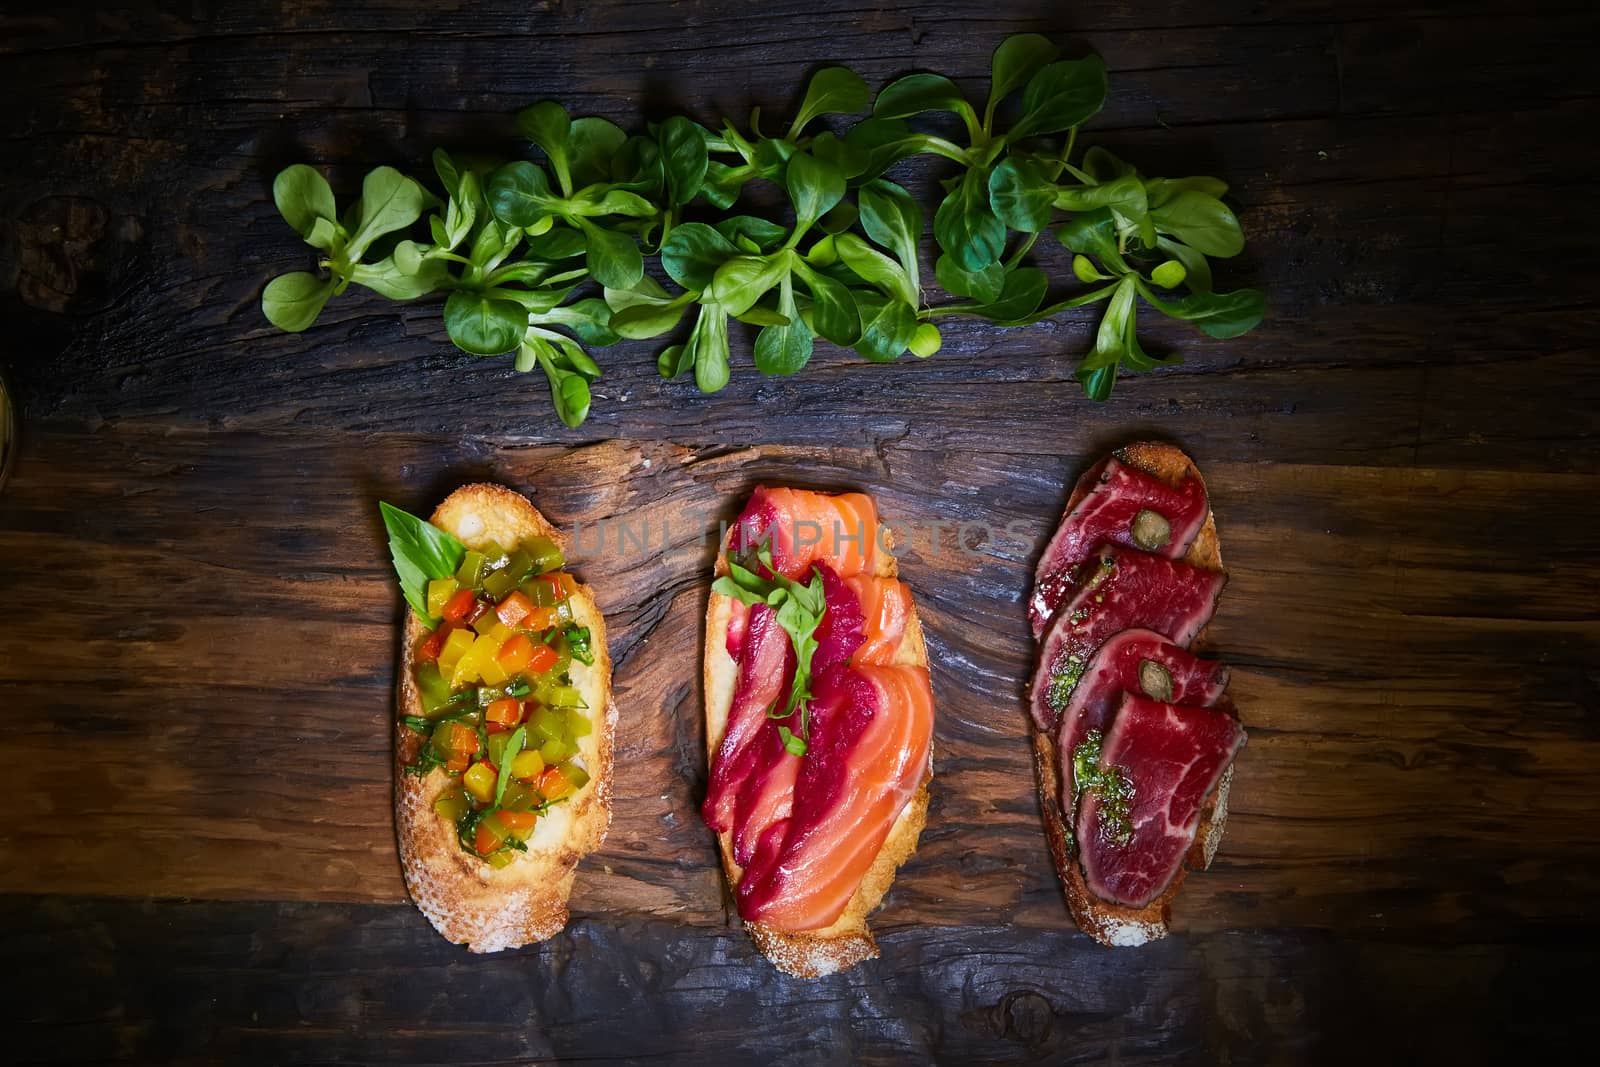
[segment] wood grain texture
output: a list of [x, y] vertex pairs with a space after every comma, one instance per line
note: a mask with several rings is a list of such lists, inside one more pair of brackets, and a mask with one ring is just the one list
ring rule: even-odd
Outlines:
[[[466, 962], [409, 907], [48, 899], [0, 896], [0, 916], [14, 933], [0, 943], [6, 973], [52, 972], [60, 986], [19, 988], [10, 1005], [21, 1026], [8, 1051], [20, 1062], [135, 1060], [184, 1064], [218, 1062], [700, 1062], [717, 1053], [728, 1062], [819, 1063], [1333, 1062], [1375, 1058], [1409, 1062], [1482, 1062], [1538, 1049], [1578, 1056], [1597, 1030], [1580, 988], [1595, 945], [1543, 937], [1522, 943], [1369, 939], [1296, 931], [1174, 936], [1136, 952], [1108, 952], [1075, 933], [974, 924], [965, 938], [909, 925], [881, 930], [882, 959], [815, 982], [790, 979], [766, 965], [741, 930], [697, 931], [644, 919], [579, 921], [544, 945]], [[1462, 996], [1500, 1003], [1505, 1025], [1480, 1034], [1458, 1012]]]
[[[1369, 1030], [1398, 1052], [1470, 1060], [1586, 1038], [1565, 990], [1596, 965], [1600, 740], [1600, 253], [1581, 210], [1600, 187], [1600, 147], [1581, 134], [1600, 113], [1600, 16], [1591, 4], [1284, 2], [855, 5], [687, 2], [426, 5], [357, 0], [337, 5], [75, 7], [0, 12], [0, 345], [26, 418], [14, 479], [0, 493], [0, 806], [3, 972], [24, 977], [25, 1059], [682, 1058], [686, 1027], [730, 1059], [1197, 1059], [1209, 1062], [1370, 1055]], [[270, 203], [270, 178], [287, 162], [314, 162], [346, 197], [378, 162], [422, 171], [431, 146], [518, 154], [509, 113], [545, 95], [618, 120], [784, 111], [811, 65], [846, 60], [874, 83], [913, 67], [942, 70], [979, 92], [993, 41], [1024, 29], [1095, 47], [1112, 67], [1112, 99], [1086, 135], [1155, 172], [1191, 169], [1228, 178], [1251, 243], [1217, 278], [1267, 290], [1271, 315], [1248, 337], [1215, 342], [1165, 320], [1144, 325], [1147, 348], [1183, 353], [1184, 365], [1122, 382], [1109, 405], [1089, 405], [1071, 375], [1094, 321], [1078, 314], [1018, 331], [954, 324], [934, 359], [871, 367], [826, 349], [795, 379], [764, 379], [738, 354], [732, 385], [712, 397], [657, 378], [650, 345], [604, 349], [593, 417], [577, 431], [556, 424], [539, 383], [448, 347], [436, 303], [399, 306], [351, 291], [301, 336], [273, 332], [256, 303], [266, 278], [310, 261]], [[760, 481], [866, 491], [915, 533], [901, 560], [926, 625], [940, 715], [929, 827], [878, 916], [885, 958], [829, 985], [785, 984], [730, 927], [711, 836], [695, 816], [705, 779], [696, 664], [715, 526]], [[620, 715], [614, 828], [578, 875], [571, 932], [537, 952], [469, 962], [404, 905], [389, 808], [388, 733], [399, 609], [375, 501], [423, 509], [475, 479], [516, 486], [585, 544], [609, 540], [581, 569], [608, 613]], [[1146, 436], [1174, 441], [1196, 458], [1209, 483], [1233, 578], [1208, 643], [1234, 665], [1233, 693], [1249, 731], [1222, 853], [1177, 902], [1172, 940], [1134, 954], [1105, 954], [1070, 928], [1038, 826], [1021, 696], [1031, 649], [1022, 607], [1036, 555], [1076, 476], [1108, 447]], [[647, 541], [618, 547], [619, 522]]]

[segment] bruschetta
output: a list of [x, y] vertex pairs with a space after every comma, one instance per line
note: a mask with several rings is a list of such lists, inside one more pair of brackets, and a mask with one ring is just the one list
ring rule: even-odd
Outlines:
[[922, 630], [909, 589], [899, 580], [887, 530], [879, 526], [873, 501], [864, 495], [758, 488], [719, 552], [708, 606], [704, 663], [706, 733], [710, 778], [702, 815], [717, 837], [723, 865], [741, 917], [758, 948], [783, 972], [805, 978], [838, 972], [878, 954], [867, 921], [915, 846], [924, 823], [932, 770], [933, 697]]
[[457, 489], [425, 521], [383, 504], [392, 553], [408, 605], [401, 643], [395, 747], [396, 829], [404, 879], [415, 904], [443, 936], [476, 952], [492, 952], [549, 938], [565, 926], [577, 862], [603, 842], [609, 825], [615, 719], [605, 625], [589, 589], [565, 570], [562, 536], [525, 497], [500, 485], [476, 484]]
[[1133, 946], [1166, 936], [1171, 907], [1188, 869], [1209, 867], [1222, 837], [1234, 758], [1247, 739], [1227, 695], [1228, 670], [1220, 663], [1188, 651], [1211, 618], [1227, 580], [1206, 488], [1192, 460], [1176, 447], [1160, 443], [1135, 443], [1092, 465], [1075, 486], [1060, 524], [1040, 561], [1029, 607], [1039, 655], [1030, 690], [1031, 731], [1046, 835], [1072, 917], [1081, 930], [1107, 946]]

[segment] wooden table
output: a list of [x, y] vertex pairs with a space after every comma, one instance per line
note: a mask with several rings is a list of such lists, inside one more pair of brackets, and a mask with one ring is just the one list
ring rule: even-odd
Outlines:
[[[366, 0], [247, 14], [196, 4], [186, 14], [49, 4], [0, 16], [2, 345], [25, 415], [23, 453], [0, 499], [0, 811], [0, 957], [17, 1059], [351, 1061], [690, 1058], [707, 1062], [850, 1060], [1489, 1058], [1583, 1044], [1596, 1017], [1578, 988], [1596, 966], [1600, 877], [1600, 483], [1595, 140], [1599, 18], [1588, 4], [1388, 2], [922, 5], [643, 3], [408, 5]], [[1112, 67], [1112, 99], [1091, 134], [1158, 173], [1188, 166], [1230, 178], [1251, 243], [1223, 277], [1266, 289], [1273, 307], [1260, 330], [1227, 343], [1152, 321], [1148, 341], [1182, 351], [1184, 367], [1123, 381], [1104, 407], [1085, 402], [1070, 374], [1092, 320], [1076, 313], [1024, 330], [955, 326], [935, 359], [876, 368], [828, 351], [795, 380], [764, 380], [745, 364], [715, 397], [658, 379], [648, 344], [609, 349], [590, 422], [562, 430], [537, 382], [449, 348], [436, 302], [399, 307], [351, 293], [302, 336], [271, 330], [257, 308], [263, 281], [310, 259], [270, 203], [271, 177], [293, 160], [322, 166], [345, 196], [379, 162], [423, 172], [432, 145], [519, 152], [508, 113], [546, 95], [615, 119], [783, 110], [813, 63], [847, 60], [875, 84], [907, 68], [943, 69], [980, 91], [994, 43], [1025, 28], [1092, 45]], [[921, 526], [969, 521], [1025, 532], [962, 551], [951, 533], [919, 539], [903, 561], [928, 627], [940, 713], [930, 826], [876, 921], [884, 958], [815, 984], [780, 977], [730, 921], [709, 835], [695, 815], [705, 779], [696, 667], [709, 547], [687, 515], [725, 516], [759, 480], [870, 490], [887, 515]], [[538, 947], [481, 959], [441, 941], [406, 900], [393, 849], [388, 752], [399, 601], [376, 512], [379, 498], [424, 511], [453, 486], [478, 478], [521, 487], [563, 525], [621, 518], [670, 524], [670, 550], [585, 566], [613, 628], [621, 720], [615, 821], [605, 848], [582, 865], [568, 932]], [[1101, 950], [1070, 925], [1040, 831], [1020, 695], [1031, 653], [1020, 598], [1071, 480], [1104, 448], [1146, 435], [1182, 443], [1208, 474], [1233, 578], [1207, 642], [1235, 665], [1233, 691], [1250, 731], [1219, 862], [1178, 899], [1173, 937], [1138, 951]]]

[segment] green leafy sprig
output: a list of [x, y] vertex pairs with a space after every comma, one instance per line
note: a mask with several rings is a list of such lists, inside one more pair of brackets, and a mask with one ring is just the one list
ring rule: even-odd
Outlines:
[[[1221, 339], [1253, 329], [1266, 310], [1259, 291], [1214, 292], [1210, 260], [1234, 257], [1243, 248], [1243, 233], [1215, 177], [1149, 178], [1100, 147], [1074, 158], [1080, 127], [1103, 108], [1107, 70], [1098, 56], [1064, 60], [1048, 38], [1026, 33], [1006, 39], [993, 54], [989, 93], [980, 110], [944, 75], [917, 72], [892, 81], [875, 96], [858, 74], [840, 66], [819, 69], [784, 132], [766, 136], [758, 108], [744, 129], [725, 119], [714, 129], [677, 115], [632, 136], [603, 117], [572, 117], [555, 101], [539, 102], [517, 115], [517, 127], [541, 158], [464, 170], [441, 150], [433, 155], [442, 198], [386, 166], [367, 175], [360, 200], [340, 216], [327, 182], [308, 166], [289, 167], [276, 180], [273, 195], [284, 218], [318, 251], [320, 274], [296, 272], [273, 279], [262, 296], [267, 318], [287, 331], [307, 329], [330, 298], [356, 283], [399, 301], [443, 291], [445, 331], [460, 350], [482, 357], [513, 353], [516, 370], [544, 372], [558, 416], [571, 427], [586, 419], [600, 368], [587, 349], [688, 330], [657, 354], [663, 377], [692, 373], [700, 390], [714, 393], [731, 380], [733, 321], [756, 329], [752, 360], [763, 375], [792, 375], [808, 364], [818, 337], [879, 363], [938, 351], [940, 317], [973, 316], [1004, 326], [1025, 325], [1085, 305], [1105, 302], [1093, 346], [1075, 372], [1089, 397], [1109, 398], [1119, 369], [1139, 371], [1179, 361], [1149, 355], [1138, 342], [1134, 319], [1140, 302]], [[933, 220], [936, 281], [956, 302], [930, 305], [918, 258], [925, 214], [914, 196], [884, 175], [902, 161], [922, 154], [951, 164]], [[1070, 249], [1075, 290], [1050, 296], [1053, 280], [1029, 258], [1041, 233]], [[789, 206], [779, 219], [732, 210], [752, 181], [779, 187]], [[951, 137], [912, 125], [938, 113], [955, 117], [962, 133]], [[838, 134], [818, 121], [869, 110], [871, 115]], [[428, 241], [408, 235], [428, 211]]]
[[797, 715], [798, 731], [791, 731], [787, 725], [780, 725], [779, 734], [787, 750], [793, 755], [804, 756], [809, 741], [812, 664], [818, 645], [815, 635], [826, 609], [823, 581], [820, 570], [814, 570], [811, 581], [807, 585], [787, 578], [774, 570], [769, 548], [762, 546], [756, 556], [772, 577], [768, 578], [729, 560], [729, 575], [717, 579], [713, 585], [713, 592], [738, 599], [747, 605], [764, 604], [775, 610], [775, 620], [789, 637], [796, 655], [796, 668], [786, 705], [781, 711], [775, 706], [767, 711], [772, 719], [789, 719]]

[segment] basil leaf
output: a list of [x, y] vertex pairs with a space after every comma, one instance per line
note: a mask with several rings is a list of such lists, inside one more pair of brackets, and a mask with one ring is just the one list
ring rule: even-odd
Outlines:
[[312, 167], [301, 163], [286, 168], [278, 174], [273, 183], [274, 200], [280, 214], [301, 236], [309, 241], [318, 219], [337, 224], [337, 210], [333, 193], [326, 179]]
[[264, 289], [261, 302], [264, 315], [273, 325], [284, 331], [293, 333], [302, 332], [312, 324], [334, 292], [337, 282], [334, 278], [322, 279], [308, 272], [292, 272], [275, 277]]
[[988, 175], [983, 169], [974, 167], [968, 170], [959, 183], [946, 197], [937, 210], [934, 222], [935, 237], [941, 248], [955, 260], [956, 264], [966, 271], [978, 271], [997, 262], [1004, 248], [1005, 227], [990, 207], [987, 183]]
[[521, 305], [509, 300], [491, 298], [480, 291], [457, 289], [447, 299], [443, 315], [447, 333], [454, 344], [466, 353], [483, 356], [499, 355], [517, 349], [528, 324], [528, 313]]
[[389, 547], [404, 596], [420, 619], [428, 619], [426, 589], [427, 581], [452, 577], [460, 566], [465, 552], [465, 546], [452, 535], [415, 516], [384, 502], [380, 502], [379, 507], [389, 539]]
[[796, 735], [785, 726], [780, 725], [778, 729], [780, 738], [786, 751], [797, 757], [804, 757], [807, 751], [807, 742]]
[[498, 765], [493, 808], [497, 810], [500, 808], [507, 786], [512, 776], [510, 770], [512, 762], [524, 748], [526, 736], [526, 726], [519, 726], [509, 737]]
[[1005, 137], [1009, 143], [1039, 135], [1060, 132], [1080, 125], [1103, 107], [1107, 91], [1105, 62], [1096, 54], [1081, 59], [1057, 61], [1041, 68], [1027, 82], [1022, 101], [1023, 114]]
[[871, 101], [871, 93], [864, 80], [849, 68], [837, 66], [822, 68], [813, 75], [789, 132], [789, 139], [795, 139], [804, 127], [816, 117], [828, 114], [856, 114], [866, 110]]

